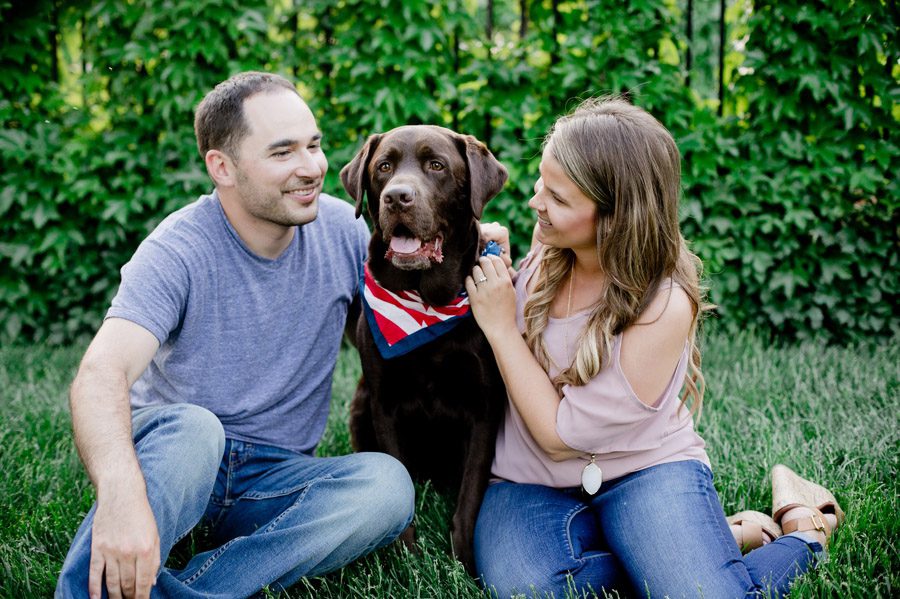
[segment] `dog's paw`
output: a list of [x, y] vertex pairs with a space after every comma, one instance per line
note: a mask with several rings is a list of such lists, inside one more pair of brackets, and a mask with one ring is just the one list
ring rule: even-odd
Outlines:
[[454, 557], [462, 564], [469, 575], [473, 577], [477, 577], [474, 556], [472, 539], [463, 534], [457, 529], [451, 533], [451, 546]]
[[415, 524], [410, 524], [399, 536], [398, 538], [406, 549], [413, 554], [419, 554], [419, 550], [416, 541]]

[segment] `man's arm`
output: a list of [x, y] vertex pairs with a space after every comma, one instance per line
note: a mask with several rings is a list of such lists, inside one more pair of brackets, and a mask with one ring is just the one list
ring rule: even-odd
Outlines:
[[357, 348], [356, 330], [358, 320], [361, 314], [362, 307], [361, 302], [361, 290], [354, 298], [348, 308], [347, 318], [345, 323], [344, 334], [351, 345], [355, 348]]
[[149, 505], [144, 479], [137, 460], [132, 439], [129, 391], [135, 380], [143, 373], [160, 345], [156, 337], [141, 326], [123, 319], [111, 318], [105, 321], [87, 350], [70, 390], [70, 401], [76, 447], [97, 492], [97, 510], [93, 521], [89, 585], [91, 598], [100, 598], [104, 571], [109, 597], [148, 597], [160, 563], [159, 539], [155, 520]]

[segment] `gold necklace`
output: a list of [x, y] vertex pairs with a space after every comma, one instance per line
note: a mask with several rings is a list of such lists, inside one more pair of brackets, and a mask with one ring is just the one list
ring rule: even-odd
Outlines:
[[564, 344], [566, 359], [566, 369], [571, 368], [571, 360], [569, 354], [569, 344], [568, 340], [569, 320], [571, 315], [572, 297], [575, 276], [574, 263], [574, 258], [570, 272], [567, 307], [565, 324], [564, 325]]

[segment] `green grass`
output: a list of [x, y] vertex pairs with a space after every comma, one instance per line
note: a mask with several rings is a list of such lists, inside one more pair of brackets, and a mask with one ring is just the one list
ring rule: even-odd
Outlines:
[[[745, 509], [770, 510], [770, 490], [765, 474], [779, 461], [832, 489], [847, 513], [846, 525], [833, 537], [830, 561], [797, 581], [792, 597], [890, 597], [900, 595], [898, 460], [900, 456], [900, 386], [899, 381], [900, 343], [867, 346], [829, 347], [815, 342], [776, 348], [750, 332], [736, 335], [714, 334], [707, 339], [704, 351], [708, 391], [699, 429], [707, 442], [716, 477], [716, 485], [727, 513]], [[93, 491], [79, 463], [71, 438], [66, 393], [83, 347], [61, 349], [33, 346], [0, 349], [0, 598], [49, 597], [72, 536], [93, 499]], [[393, 545], [326, 577], [302, 582], [290, 590], [289, 597], [480, 597], [478, 587], [449, 556], [448, 520], [452, 509], [451, 500], [425, 485], [418, 485], [417, 518], [420, 552], [414, 556]], [[343, 351], [335, 376], [333, 413], [319, 452], [325, 455], [348, 453], [347, 408], [360, 369], [353, 351]]]

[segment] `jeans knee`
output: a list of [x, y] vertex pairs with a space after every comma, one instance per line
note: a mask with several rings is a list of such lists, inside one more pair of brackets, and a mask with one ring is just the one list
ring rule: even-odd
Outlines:
[[368, 504], [364, 507], [374, 522], [381, 522], [386, 525], [395, 526], [398, 534], [404, 530], [412, 521], [415, 507], [415, 492], [412, 480], [406, 468], [396, 459], [386, 454], [378, 453], [355, 454], [363, 461], [361, 467], [367, 474], [364, 495]]
[[522, 595], [529, 597], [544, 597], [591, 596], [602, 593], [602, 588], [599, 583], [595, 586], [583, 586], [570, 574], [565, 571], [549, 572], [539, 572], [533, 571], [518, 577], [512, 576], [507, 572], [496, 569], [492, 575], [481, 573], [481, 583], [487, 595], [501, 599]]
[[218, 464], [224, 451], [225, 441], [225, 435], [223, 426], [217, 416], [205, 408], [190, 404], [178, 404], [171, 407], [164, 419], [167, 425], [172, 426], [174, 432], [179, 438], [178, 442], [184, 446], [191, 454], [211, 458]]
[[[138, 455], [163, 467], [172, 484], [182, 483], [183, 488], [193, 487], [197, 483], [211, 483], [215, 478], [224, 452], [225, 438], [223, 426], [217, 417], [207, 409], [191, 404], [178, 404], [167, 406], [162, 406], [152, 413], [152, 418], [142, 423], [141, 430], [136, 431]], [[141, 420], [144, 414], [139, 414], [136, 421]]]

